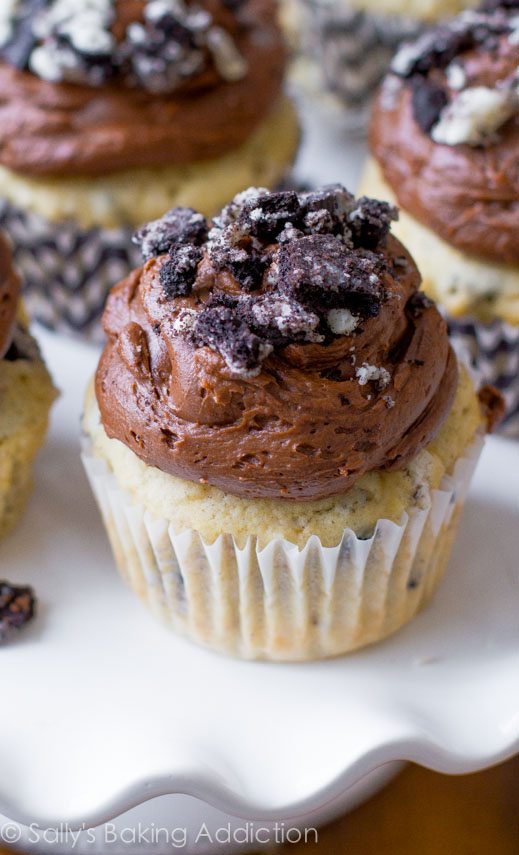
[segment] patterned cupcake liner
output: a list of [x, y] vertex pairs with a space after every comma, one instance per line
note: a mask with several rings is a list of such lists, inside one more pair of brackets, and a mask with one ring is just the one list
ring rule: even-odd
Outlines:
[[499, 320], [486, 324], [470, 319], [457, 320], [449, 317], [448, 321], [451, 340], [460, 358], [468, 363], [478, 384], [492, 384], [501, 391], [505, 399], [507, 415], [498, 432], [506, 436], [519, 438], [519, 326], [512, 326]]
[[371, 99], [387, 70], [393, 56], [402, 42], [416, 37], [423, 29], [423, 23], [410, 17], [391, 15], [374, 15], [354, 8], [343, 0], [303, 0], [302, 47], [303, 54], [309, 61], [308, 76], [311, 88], [314, 77], [333, 96], [337, 107], [347, 110], [345, 120], [352, 129], [361, 128], [367, 120]]
[[103, 340], [100, 319], [109, 290], [132, 269], [140, 265], [142, 260], [139, 250], [131, 241], [133, 229], [129, 227], [106, 229], [99, 227], [82, 229], [75, 221], [51, 222], [34, 213], [20, 209], [5, 200], [0, 200], [0, 228], [5, 229], [12, 239], [14, 257], [24, 279], [24, 302], [31, 317], [51, 329], [99, 342]]
[[294, 661], [336, 656], [385, 638], [410, 620], [431, 597], [444, 572], [469, 484], [484, 441], [480, 436], [458, 461], [451, 476], [445, 476], [438, 490], [430, 491], [425, 508], [411, 507], [398, 524], [384, 519], [378, 521], [372, 538], [362, 539], [351, 530], [345, 530], [341, 543], [335, 548], [324, 548], [316, 535], [310, 538], [303, 550], [281, 538], [260, 549], [254, 537], [241, 548], [231, 535], [222, 535], [210, 545], [194, 529], [176, 533], [170, 520], [153, 516], [120, 487], [105, 461], [93, 455], [89, 441], [85, 440], [83, 461], [103, 518], [121, 575], [156, 616], [173, 629], [200, 644], [240, 658]]

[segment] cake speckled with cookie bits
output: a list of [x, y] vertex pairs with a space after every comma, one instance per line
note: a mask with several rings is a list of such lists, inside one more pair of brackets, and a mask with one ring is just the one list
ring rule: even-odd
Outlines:
[[454, 342], [467, 351], [482, 380], [498, 386], [506, 398], [507, 416], [502, 429], [511, 436], [519, 436], [519, 0], [489, 0], [476, 10], [465, 13], [402, 48], [393, 61], [391, 72], [382, 86], [373, 114], [370, 137], [372, 156], [363, 181], [363, 189], [400, 205], [401, 216], [395, 230], [416, 258], [423, 276], [425, 289], [445, 310]]
[[69, 0], [15, 0], [0, 9], [0, 200], [0, 222], [16, 236], [16, 259], [27, 279], [27, 306], [32, 315], [51, 327], [100, 339], [99, 319], [108, 289], [139, 262], [130, 239], [135, 228], [175, 205], [190, 205], [212, 215], [230, 196], [255, 180], [276, 187], [291, 167], [300, 140], [296, 113], [284, 92], [285, 51], [275, 0], [86, 0], [78, 4]]
[[84, 407], [85, 462], [122, 574], [142, 598], [173, 628], [210, 647], [246, 658], [307, 659], [340, 654], [385, 637], [411, 618], [429, 598], [443, 572], [468, 483], [486, 432], [499, 416], [500, 398], [491, 388], [478, 397], [449, 345], [445, 322], [430, 299], [419, 290], [420, 276], [412, 258], [390, 231], [399, 214], [392, 205], [365, 197], [357, 199], [340, 184], [305, 193], [251, 188], [237, 196], [211, 222], [193, 209], [174, 209], [136, 233], [144, 264], [112, 290], [103, 319], [107, 342]]
[[48, 425], [48, 415], [56, 393], [35, 341], [27, 329], [27, 321], [19, 301], [21, 286], [21, 277], [13, 265], [11, 247], [5, 235], [0, 232], [0, 538], [5, 536], [15, 525], [23, 511], [31, 491], [34, 458], [44, 441]]

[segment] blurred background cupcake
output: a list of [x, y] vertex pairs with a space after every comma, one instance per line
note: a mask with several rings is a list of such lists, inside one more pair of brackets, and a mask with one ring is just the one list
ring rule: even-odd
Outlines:
[[0, 233], [0, 537], [4, 536], [13, 526], [22, 512], [31, 490], [32, 480], [32, 466], [35, 455], [43, 443], [47, 429], [49, 411], [56, 394], [50, 377], [42, 360], [36, 343], [27, 330], [26, 318], [19, 304], [21, 280], [13, 266], [10, 246], [4, 235]]
[[283, 18], [292, 46], [299, 55], [294, 67], [294, 82], [320, 98], [326, 93], [330, 105], [346, 127], [353, 131], [361, 131], [365, 127], [369, 111], [370, 100], [379, 84], [397, 48], [402, 42], [416, 37], [424, 28], [432, 23], [455, 14], [461, 9], [475, 5], [477, 0], [287, 0], [282, 4], [284, 8]]
[[299, 660], [336, 655], [382, 639], [410, 620], [431, 596], [444, 571], [469, 482], [488, 426], [493, 422], [501, 400], [490, 389], [478, 400], [466, 371], [459, 371], [441, 314], [419, 289], [420, 275], [404, 247], [388, 231], [397, 212], [384, 202], [355, 198], [341, 186], [308, 193], [274, 192], [252, 188], [238, 196], [210, 223], [178, 208], [139, 233], [145, 264], [112, 291], [103, 319], [108, 339], [85, 408], [85, 462], [122, 575], [160, 618], [195, 641], [240, 657]]
[[422, 272], [425, 290], [445, 308], [454, 342], [468, 353], [481, 380], [498, 386], [506, 398], [508, 417], [502, 428], [508, 435], [519, 436], [519, 0], [485, 3], [478, 12], [465, 12], [447, 26], [441, 26], [399, 52], [378, 97], [372, 122], [370, 138], [373, 160], [369, 164], [363, 185], [364, 191], [398, 202], [402, 209], [395, 231], [408, 246]]
[[98, 336], [98, 320], [108, 288], [139, 261], [131, 240], [132, 230], [141, 223], [157, 217], [173, 205], [190, 205], [209, 214], [220, 208], [229, 195], [254, 182], [274, 186], [290, 167], [298, 145], [298, 125], [293, 109], [283, 94], [285, 53], [274, 0], [198, 0], [81, 0], [8, 0], [0, 10], [0, 222], [15, 236], [16, 260], [24, 272], [29, 313], [50, 327]]

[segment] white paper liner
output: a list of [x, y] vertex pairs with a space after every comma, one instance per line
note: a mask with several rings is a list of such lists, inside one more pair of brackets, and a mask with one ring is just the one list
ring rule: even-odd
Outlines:
[[82, 460], [101, 511], [121, 575], [162, 621], [196, 642], [222, 652], [247, 659], [306, 660], [338, 655], [384, 638], [411, 619], [429, 599], [443, 575], [461, 511], [484, 440], [479, 436], [463, 458], [459, 459], [451, 476], [445, 476], [439, 489], [431, 492], [426, 509], [414, 507], [404, 514], [400, 524], [380, 519], [371, 539], [361, 539], [351, 530], [345, 530], [341, 543], [335, 548], [323, 547], [317, 536], [312, 536], [302, 551], [286, 540], [274, 540], [260, 551], [253, 537], [241, 549], [231, 535], [223, 535], [210, 545], [194, 529], [176, 533], [170, 521], [154, 517], [121, 488], [104, 460], [93, 455], [86, 440]]

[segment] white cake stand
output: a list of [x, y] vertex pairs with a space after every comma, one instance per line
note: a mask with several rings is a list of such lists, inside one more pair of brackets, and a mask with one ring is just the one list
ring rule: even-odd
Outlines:
[[[96, 853], [231, 852], [234, 842], [215, 843], [214, 835], [230, 822], [241, 840], [266, 826], [272, 843], [287, 830], [316, 825], [370, 794], [388, 780], [402, 761], [411, 760], [444, 773], [469, 773], [511, 757], [519, 747], [519, 443], [490, 439], [475, 478], [447, 577], [434, 601], [411, 625], [383, 644], [334, 661], [299, 665], [274, 665], [233, 661], [196, 648], [156, 624], [117, 576], [104, 531], [79, 460], [79, 422], [83, 391], [98, 359], [95, 349], [37, 331], [62, 396], [54, 409], [50, 437], [38, 464], [36, 490], [22, 523], [0, 547], [1, 577], [35, 586], [40, 602], [39, 617], [14, 644], [0, 650], [0, 840], [39, 852]], [[300, 174], [328, 181], [340, 179], [353, 186], [363, 155], [362, 147], [346, 148], [330, 129], [321, 139], [318, 131], [305, 142]], [[177, 837], [165, 844], [163, 826]], [[251, 842], [261, 849], [267, 832]]]

